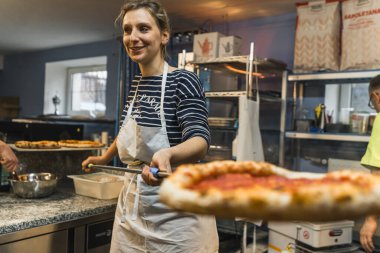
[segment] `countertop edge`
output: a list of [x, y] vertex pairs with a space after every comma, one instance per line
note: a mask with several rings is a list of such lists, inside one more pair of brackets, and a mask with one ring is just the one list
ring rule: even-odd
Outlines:
[[78, 217], [74, 219], [71, 219], [39, 226], [31, 226], [16, 230], [2, 234], [0, 234], [0, 245], [14, 241], [21, 240], [45, 234], [52, 233], [57, 231], [64, 230], [80, 226], [91, 223], [94, 223], [106, 220], [113, 219], [115, 211], [116, 204], [114, 208], [113, 205], [108, 209], [112, 209], [106, 211], [95, 214], [86, 215], [86, 213], [80, 212], [83, 217]]

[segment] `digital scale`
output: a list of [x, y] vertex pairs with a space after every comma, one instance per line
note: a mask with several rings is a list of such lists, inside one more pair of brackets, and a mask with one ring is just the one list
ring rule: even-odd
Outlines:
[[362, 252], [358, 250], [358, 246], [352, 245], [352, 232], [354, 225], [354, 221], [344, 220], [345, 221], [331, 222], [268, 222], [269, 234], [268, 253], [337, 253]]

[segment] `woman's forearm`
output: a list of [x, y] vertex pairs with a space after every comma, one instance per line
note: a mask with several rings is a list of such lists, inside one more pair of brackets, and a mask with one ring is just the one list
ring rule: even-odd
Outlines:
[[208, 146], [206, 141], [204, 138], [196, 136], [196, 137], [191, 138], [184, 142], [180, 144], [173, 147], [169, 148], [171, 156], [171, 157], [170, 161], [172, 165], [174, 165], [186, 163], [191, 163], [196, 162], [203, 158], [207, 154]]
[[108, 162], [112, 160], [115, 155], [117, 154], [116, 139], [114, 141], [104, 154], [102, 156], [104, 160]]

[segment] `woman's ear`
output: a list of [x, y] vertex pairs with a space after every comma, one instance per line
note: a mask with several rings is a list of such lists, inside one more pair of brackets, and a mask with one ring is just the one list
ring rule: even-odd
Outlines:
[[380, 104], [380, 93], [379, 91], [375, 91], [371, 94], [373, 94], [372, 103]]
[[164, 45], [168, 44], [170, 36], [169, 32], [167, 31], [163, 31], [161, 35], [161, 44]]

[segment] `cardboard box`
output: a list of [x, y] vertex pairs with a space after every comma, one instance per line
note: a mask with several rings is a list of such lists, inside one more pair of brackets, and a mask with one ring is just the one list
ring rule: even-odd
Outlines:
[[203, 61], [211, 58], [215, 58], [219, 56], [218, 52], [219, 50], [219, 42], [220, 38], [224, 36], [223, 34], [217, 32], [214, 32], [210, 33], [196, 34], [194, 37], [193, 45], [193, 49], [195, 61]]
[[16, 118], [19, 116], [20, 108], [21, 110], [20, 106], [19, 97], [0, 97], [0, 118], [9, 119]]
[[219, 57], [221, 57], [236, 56], [241, 55], [242, 44], [242, 40], [240, 37], [234, 36], [228, 36], [220, 38], [219, 45]]

